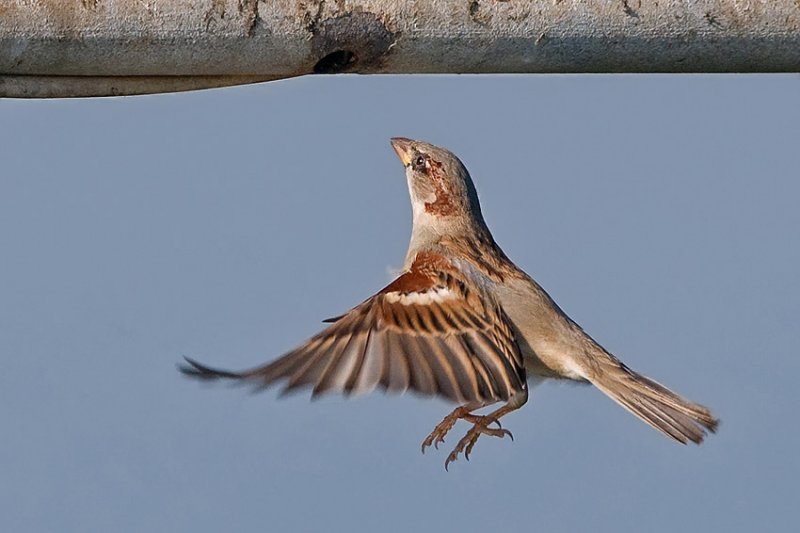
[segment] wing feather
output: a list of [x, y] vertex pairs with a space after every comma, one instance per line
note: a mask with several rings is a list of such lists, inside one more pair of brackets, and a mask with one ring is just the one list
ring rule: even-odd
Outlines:
[[428, 354], [421, 349], [419, 340], [412, 336], [408, 336], [403, 339], [403, 348], [408, 357], [409, 365], [412, 370], [411, 375], [411, 388], [422, 395], [434, 395], [438, 393], [439, 389]]
[[332, 352], [326, 367], [322, 374], [317, 380], [312, 394], [315, 396], [328, 392], [338, 392], [343, 391], [346, 384], [358, 362], [359, 357], [363, 352], [364, 345], [368, 334], [368, 330], [354, 333], [347, 338], [343, 348]]
[[321, 378], [331, 358], [336, 356], [338, 350], [349, 340], [338, 335], [334, 335], [324, 341], [318, 350], [313, 351], [303, 350], [306, 355], [305, 361], [295, 372], [291, 374], [284, 390], [287, 392], [308, 385], [313, 385]]
[[425, 395], [438, 395], [459, 403], [488, 404], [507, 399], [526, 387], [524, 366], [507, 317], [500, 306], [483, 287], [482, 282], [461, 271], [445, 257], [428, 252], [419, 254], [409, 270], [380, 292], [342, 316], [306, 343], [270, 364], [240, 373], [212, 369], [190, 360], [183, 372], [199, 379], [233, 378], [249, 381], [262, 388], [285, 379], [285, 392], [311, 386], [313, 396], [331, 392], [358, 394], [370, 392], [379, 386], [390, 392], [400, 393], [410, 390]]
[[470, 358], [470, 354], [463, 349], [463, 344], [459, 342], [458, 337], [454, 336], [448, 336], [435, 343], [430, 343], [433, 350], [441, 354], [442, 359], [451, 370], [454, 378], [454, 384], [459, 388], [460, 396], [465, 399], [481, 401], [485, 398], [479, 390], [476, 376]]
[[369, 338], [365, 347], [362, 364], [357, 375], [354, 376], [354, 384], [352, 390], [352, 394], [365, 394], [371, 392], [377, 387], [380, 382], [386, 360], [385, 336], [371, 329], [369, 332]]
[[387, 361], [383, 382], [388, 392], [396, 393], [403, 393], [408, 389], [410, 381], [410, 373], [409, 364], [407, 356], [408, 352], [402, 349], [402, 337], [394, 332], [385, 332], [386, 337], [387, 349], [384, 354]]

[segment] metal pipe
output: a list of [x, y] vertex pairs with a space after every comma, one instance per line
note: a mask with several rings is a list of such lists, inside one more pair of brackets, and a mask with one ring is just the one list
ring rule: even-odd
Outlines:
[[561, 72], [800, 72], [800, 0], [422, 0], [0, 0], [0, 96], [40, 98], [154, 93], [249, 83], [315, 73], [534, 73]]

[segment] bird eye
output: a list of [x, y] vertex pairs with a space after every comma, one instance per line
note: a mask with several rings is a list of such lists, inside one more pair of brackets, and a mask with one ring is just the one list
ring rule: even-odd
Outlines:
[[426, 159], [424, 156], [420, 155], [413, 160], [412, 167], [416, 170], [420, 171], [425, 170], [426, 166]]

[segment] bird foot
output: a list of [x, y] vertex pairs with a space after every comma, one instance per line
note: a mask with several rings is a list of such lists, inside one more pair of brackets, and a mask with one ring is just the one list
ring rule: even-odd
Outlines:
[[[465, 459], [468, 460], [475, 444], [480, 436], [484, 434], [501, 438], [507, 436], [513, 441], [513, 435], [509, 430], [501, 428], [498, 420], [490, 416], [478, 416], [472, 415], [473, 426], [459, 442], [447, 458], [445, 462], [445, 469], [448, 470], [449, 464], [458, 459], [459, 454], [463, 453]], [[496, 423], [499, 428], [492, 428], [488, 427], [491, 423]]]
[[459, 419], [470, 416], [469, 411], [463, 407], [459, 407], [447, 416], [435, 427], [431, 433], [423, 442], [421, 446], [421, 450], [424, 455], [426, 449], [432, 445], [437, 449], [439, 444], [444, 442], [444, 438]]

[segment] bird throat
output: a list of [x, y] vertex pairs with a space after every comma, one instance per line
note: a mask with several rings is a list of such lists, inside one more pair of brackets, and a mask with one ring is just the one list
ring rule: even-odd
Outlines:
[[432, 202], [425, 202], [424, 207], [426, 212], [435, 216], [450, 216], [456, 214], [458, 210], [458, 206], [453, 201], [454, 197], [448, 189], [448, 184], [447, 177], [444, 173], [440, 164], [432, 164], [429, 173], [429, 177], [434, 187], [434, 198]]

